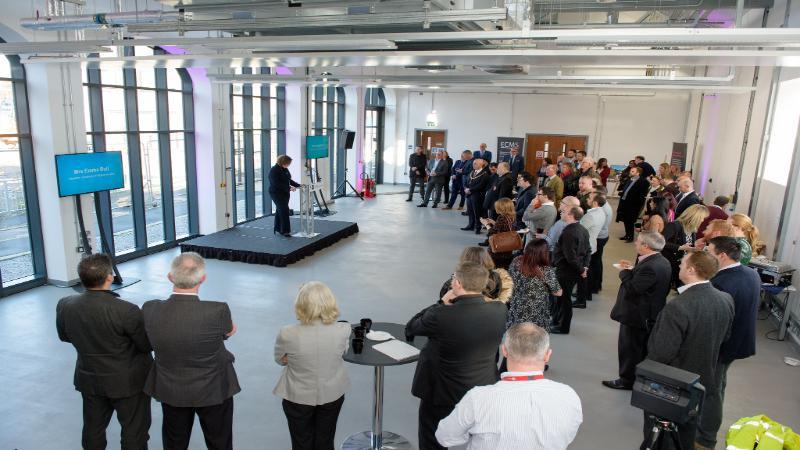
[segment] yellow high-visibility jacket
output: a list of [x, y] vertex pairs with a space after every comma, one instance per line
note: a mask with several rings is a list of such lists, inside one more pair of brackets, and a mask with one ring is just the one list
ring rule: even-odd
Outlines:
[[726, 436], [727, 450], [752, 450], [757, 442], [756, 450], [800, 450], [800, 437], [793, 430], [774, 421], [765, 415], [741, 418], [731, 426]]

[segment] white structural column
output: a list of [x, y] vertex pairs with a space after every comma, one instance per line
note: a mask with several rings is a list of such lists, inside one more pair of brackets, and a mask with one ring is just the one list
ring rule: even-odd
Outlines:
[[[306, 184], [310, 182], [305, 169], [306, 160], [305, 155], [305, 140], [308, 130], [308, 92], [306, 86], [296, 85], [286, 85], [286, 154], [294, 160], [289, 168], [293, 180]], [[300, 203], [299, 195], [290, 195], [289, 207], [299, 211]], [[323, 173], [323, 165], [319, 165], [320, 174], [323, 178], [327, 177], [327, 167]], [[323, 179], [323, 183], [327, 183], [327, 179]], [[327, 198], [329, 194], [325, 188]]]
[[397, 104], [396, 91], [392, 89], [384, 88], [385, 104], [384, 116], [383, 155], [384, 175], [383, 180], [384, 184], [395, 184], [399, 182], [404, 182], [401, 177], [403, 170], [402, 160], [404, 159], [405, 140], [397, 136], [397, 123], [398, 109]]
[[[33, 64], [26, 67], [27, 83], [32, 132], [32, 138], [44, 243], [45, 257], [49, 282], [58, 285], [71, 285], [77, 283], [77, 266], [82, 254], [78, 250], [80, 243], [74, 197], [59, 198], [56, 177], [55, 154], [86, 152], [86, 127], [84, 123], [83, 98], [80, 64]], [[87, 229], [91, 229], [92, 195], [84, 195], [82, 199], [84, 216]]]
[[[192, 78], [195, 119], [195, 134], [199, 219], [199, 234], [208, 234], [232, 227], [232, 191], [235, 187], [231, 185], [231, 177], [228, 171], [231, 145], [230, 85], [210, 83], [205, 69], [191, 69], [189, 72]], [[222, 71], [218, 68], [209, 70]]]

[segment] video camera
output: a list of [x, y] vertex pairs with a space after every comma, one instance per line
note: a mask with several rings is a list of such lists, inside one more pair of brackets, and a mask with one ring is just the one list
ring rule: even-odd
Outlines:
[[705, 390], [704, 386], [699, 382], [699, 375], [647, 359], [636, 366], [636, 379], [633, 386], [631, 401], [632, 406], [639, 408], [656, 417], [678, 424], [684, 424], [699, 416], [702, 406]]

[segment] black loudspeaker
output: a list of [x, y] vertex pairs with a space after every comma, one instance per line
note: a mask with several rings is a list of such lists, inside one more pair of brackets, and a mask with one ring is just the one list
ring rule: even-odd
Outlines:
[[345, 143], [344, 148], [347, 149], [352, 149], [353, 147], [354, 142], [356, 133], [353, 131], [344, 130], [346, 131], [343, 131]]

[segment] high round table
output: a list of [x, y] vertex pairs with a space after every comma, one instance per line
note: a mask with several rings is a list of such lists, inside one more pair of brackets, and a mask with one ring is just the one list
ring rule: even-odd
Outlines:
[[[418, 355], [398, 361], [374, 349], [373, 346], [387, 341], [375, 341], [365, 338], [363, 352], [359, 354], [354, 354], [352, 344], [342, 359], [353, 364], [374, 366], [374, 393], [372, 426], [371, 431], [365, 431], [354, 434], [348, 437], [341, 446], [341, 450], [404, 450], [413, 448], [407, 439], [398, 434], [383, 430], [384, 367], [408, 364], [418, 360]], [[377, 322], [372, 325], [371, 330], [388, 332], [398, 340], [405, 342], [405, 325], [390, 323]], [[413, 342], [406, 342], [421, 350], [427, 341], [425, 337], [416, 336]], [[349, 338], [353, 338], [353, 332]]]

